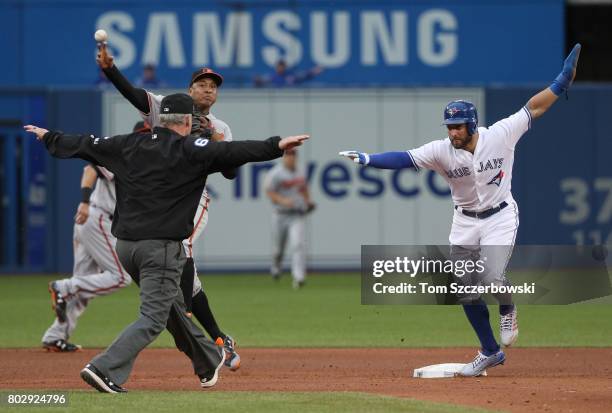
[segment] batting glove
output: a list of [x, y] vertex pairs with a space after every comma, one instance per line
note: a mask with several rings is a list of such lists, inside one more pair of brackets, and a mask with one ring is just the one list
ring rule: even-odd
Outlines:
[[573, 81], [581, 49], [581, 46], [578, 42], [574, 47], [570, 53], [564, 61], [564, 65], [562, 71], [556, 78], [553, 82], [550, 87], [551, 91], [557, 96], [561, 95], [565, 91], [568, 89]]
[[353, 160], [356, 163], [364, 165], [368, 165], [370, 161], [370, 157], [369, 154], [352, 150], [353, 151], [345, 151], [339, 152], [339, 156], [343, 156]]

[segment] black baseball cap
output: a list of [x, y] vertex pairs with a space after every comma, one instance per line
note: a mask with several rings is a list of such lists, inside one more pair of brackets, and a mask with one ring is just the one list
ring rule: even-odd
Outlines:
[[160, 109], [160, 114], [192, 114], [193, 110], [193, 99], [189, 95], [182, 93], [177, 93], [166, 96], [162, 99]]
[[189, 86], [192, 87], [193, 83], [202, 78], [208, 77], [212, 79], [219, 88], [223, 82], [223, 77], [208, 67], [203, 68], [193, 72]]

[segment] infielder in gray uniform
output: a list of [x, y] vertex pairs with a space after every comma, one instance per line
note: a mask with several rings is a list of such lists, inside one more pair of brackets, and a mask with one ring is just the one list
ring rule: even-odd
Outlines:
[[49, 284], [53, 308], [57, 317], [42, 337], [43, 347], [49, 351], [62, 352], [80, 351], [81, 347], [67, 341], [76, 327], [78, 318], [82, 315], [91, 299], [111, 293], [130, 284], [132, 280], [122, 267], [115, 251], [116, 239], [111, 233], [112, 217], [116, 201], [114, 175], [105, 168], [88, 164], [84, 169], [81, 183], [82, 199], [76, 212], [73, 238], [74, 258], [73, 277], [55, 281]]
[[[194, 230], [183, 242], [187, 258], [181, 279], [181, 288], [185, 296], [186, 307], [189, 317], [193, 313], [213, 340], [220, 346], [225, 347], [226, 357], [225, 365], [235, 372], [240, 366], [241, 359], [235, 348], [235, 340], [221, 330], [213, 314], [207, 297], [198, 276], [193, 257], [193, 245], [202, 234], [207, 224], [210, 201], [207, 190], [204, 189], [194, 219]], [[232, 133], [230, 127], [223, 121], [217, 118], [209, 111], [216, 101], [218, 90], [224, 80], [220, 75], [207, 67], [193, 73], [189, 86], [188, 93], [194, 100], [192, 135], [207, 138], [213, 141], [232, 142]], [[113, 62], [113, 58], [108, 52], [106, 44], [100, 43], [97, 62], [108, 78], [122, 95], [140, 112], [142, 118], [152, 127], [160, 126], [160, 103], [164, 96], [157, 95], [140, 88], [134, 88], [120, 72]], [[235, 178], [235, 170], [221, 171], [226, 178], [231, 179]]]
[[297, 155], [297, 150], [289, 150], [284, 152], [283, 160], [270, 170], [266, 176], [264, 185], [267, 195], [273, 203], [275, 209], [272, 218], [272, 252], [273, 260], [271, 268], [272, 277], [277, 281], [280, 277], [282, 261], [288, 238], [290, 251], [292, 252], [292, 262], [291, 269], [293, 280], [293, 288], [298, 289], [304, 285], [306, 276], [306, 250], [305, 227], [305, 216], [315, 208], [315, 204], [311, 201], [306, 180], [303, 174], [297, 167], [296, 159]]

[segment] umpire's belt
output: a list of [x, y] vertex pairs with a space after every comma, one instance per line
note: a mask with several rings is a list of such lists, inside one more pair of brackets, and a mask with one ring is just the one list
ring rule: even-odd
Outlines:
[[[473, 218], [484, 219], [489, 217], [497, 213], [509, 205], [506, 201], [503, 201], [499, 206], [488, 209], [480, 212], [461, 209], [461, 212], [465, 215]], [[455, 209], [458, 209], [458, 206], [455, 206]]]

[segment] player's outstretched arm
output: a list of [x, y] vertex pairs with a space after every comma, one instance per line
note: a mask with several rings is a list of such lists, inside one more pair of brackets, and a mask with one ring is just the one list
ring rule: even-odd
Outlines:
[[531, 114], [532, 118], [536, 118], [541, 116], [548, 110], [561, 94], [567, 91], [573, 82], [576, 75], [576, 70], [581, 48], [581, 44], [576, 44], [566, 59], [561, 72], [549, 87], [543, 90], [531, 98], [526, 105]]
[[350, 159], [359, 164], [366, 165], [380, 169], [401, 169], [415, 167], [414, 163], [407, 151], [387, 152], [375, 154], [370, 154], [363, 152], [353, 151], [345, 151], [339, 152], [339, 155]]
[[98, 51], [96, 61], [99, 66], [104, 72], [106, 76], [121, 94], [137, 109], [144, 114], [148, 114], [150, 111], [149, 102], [147, 92], [143, 89], [133, 87], [114, 64], [114, 58], [108, 51], [106, 43], [103, 42], [98, 44]]

